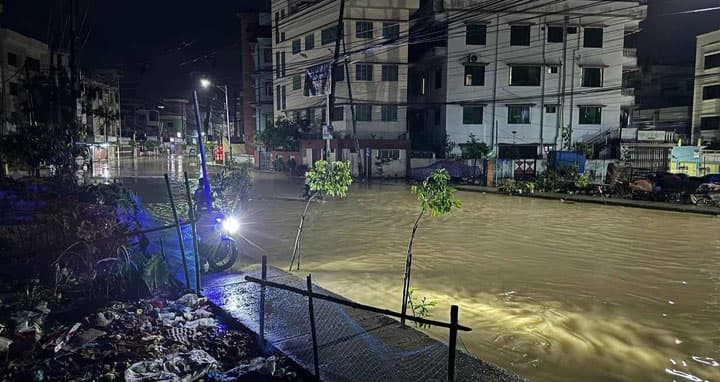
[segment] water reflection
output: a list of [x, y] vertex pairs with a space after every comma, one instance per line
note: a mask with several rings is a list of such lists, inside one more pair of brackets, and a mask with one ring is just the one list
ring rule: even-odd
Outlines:
[[[557, 202], [459, 192], [464, 207], [450, 216], [423, 221], [416, 239], [413, 283], [420, 295], [439, 300], [440, 304], [433, 312], [433, 319], [446, 319], [450, 304], [460, 304], [460, 321], [474, 329], [461, 337], [462, 343], [477, 356], [513, 370], [536, 381], [720, 381], [720, 325], [720, 218], [581, 204], [570, 205]], [[354, 185], [347, 199], [313, 206], [307, 219], [303, 242], [303, 268], [301, 276], [310, 271], [321, 286], [358, 301], [397, 310], [400, 297], [406, 239], [418, 208], [405, 185]], [[287, 268], [298, 219], [304, 204], [285, 200], [261, 200], [251, 203], [244, 232], [260, 248], [245, 246], [246, 255], [237, 266], [258, 262], [260, 255], [268, 255], [272, 265]], [[261, 199], [273, 196], [296, 197], [301, 191], [302, 181], [256, 174], [252, 195]], [[156, 190], [162, 179], [140, 178], [134, 184], [146, 198], [155, 198], [154, 208], [163, 213], [166, 196]], [[431, 333], [444, 340], [444, 331], [431, 329]]]

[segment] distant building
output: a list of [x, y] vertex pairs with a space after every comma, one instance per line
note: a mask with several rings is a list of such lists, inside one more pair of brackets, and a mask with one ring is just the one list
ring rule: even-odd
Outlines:
[[[418, 14], [411, 34], [416, 41], [428, 35], [445, 36], [446, 43], [430, 46], [415, 65], [410, 77], [411, 127], [433, 141], [433, 147], [450, 148], [458, 155], [471, 134], [495, 149], [500, 158], [537, 158], [548, 150], [565, 148], [613, 130], [628, 126], [629, 116], [634, 106], [634, 77], [637, 70], [636, 48], [630, 36], [639, 30], [638, 24], [646, 15], [645, 1], [620, 1], [598, 2], [571, 0], [543, 4], [521, 2], [509, 7], [507, 3], [482, 5], [480, 0], [435, 0], [425, 2], [432, 15]], [[439, 141], [443, 131], [451, 145]]]
[[[344, 60], [333, 67], [332, 78], [335, 83], [335, 104], [329, 115], [334, 129], [329, 160], [351, 160], [354, 174], [360, 168], [358, 164], [363, 163], [363, 171], [372, 176], [405, 176], [408, 153], [406, 111], [407, 105], [408, 43], [402, 36], [408, 33], [410, 14], [418, 8], [418, 0], [391, 2], [384, 0], [346, 0], [343, 17], [344, 29], [338, 57], [346, 57], [342, 50], [352, 54], [349, 58], [349, 74], [345, 70]], [[322, 64], [331, 64], [335, 54], [340, 1], [274, 0], [272, 4], [273, 24], [274, 118], [284, 117], [295, 122], [303, 132], [300, 147], [302, 162], [308, 166], [324, 156], [325, 150], [321, 127], [327, 123], [328, 107], [325, 96], [306, 96], [309, 85], [306, 80], [307, 71], [318, 73]], [[353, 126], [348, 81], [352, 89], [356, 130]], [[355, 153], [355, 142], [361, 153]]]
[[692, 134], [693, 142], [700, 140], [705, 143], [720, 142], [720, 30], [697, 36], [694, 95], [692, 121]]
[[189, 100], [181, 98], [163, 98], [162, 103], [163, 108], [159, 109], [160, 127], [159, 131], [162, 136], [163, 141], [168, 142], [185, 142], [186, 139], [194, 137], [197, 135], [195, 131], [189, 131], [188, 126], [188, 108]]
[[268, 123], [273, 123], [273, 94], [271, 25], [270, 14], [266, 12], [248, 12], [239, 14], [241, 33], [242, 74], [243, 80], [242, 108], [244, 117], [240, 132], [248, 154], [254, 154], [255, 148], [253, 139], [256, 132], [264, 130]]
[[83, 108], [81, 114], [80, 122], [87, 127], [87, 143], [107, 143], [116, 141], [121, 132], [121, 121], [119, 75], [113, 71], [99, 71], [87, 76], [80, 76], [80, 92]]
[[28, 100], [24, 85], [27, 78], [49, 71], [50, 61], [48, 45], [41, 41], [26, 36], [8, 29], [0, 29], [0, 88], [0, 135], [15, 133], [18, 125], [29, 125], [31, 116], [21, 112], [24, 108], [22, 104]]

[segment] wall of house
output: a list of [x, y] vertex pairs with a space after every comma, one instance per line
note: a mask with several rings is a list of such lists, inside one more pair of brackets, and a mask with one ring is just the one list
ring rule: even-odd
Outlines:
[[703, 100], [703, 88], [712, 85], [720, 85], [720, 67], [710, 68], [704, 68], [705, 58], [707, 55], [720, 53], [720, 30], [713, 32], [697, 36], [695, 79], [693, 103], [692, 128], [693, 132], [692, 136], [694, 142], [701, 138], [704, 142], [716, 141], [720, 141], [720, 129], [706, 130], [701, 130], [701, 122], [703, 117], [720, 117], [720, 98]]
[[[565, 1], [560, 7], [548, 6], [533, 12], [505, 12], [500, 16], [496, 14], [480, 14], [475, 18], [449, 24], [446, 81], [448, 87], [446, 121], [446, 128], [451, 140], [458, 143], [466, 142], [471, 133], [479, 140], [489, 143], [494, 139], [496, 144], [539, 144], [542, 117], [542, 140], [545, 145], [557, 144], [560, 136], [556, 122], [559, 115], [563, 117], [562, 126], [572, 127], [572, 140], [575, 142], [619, 126], [622, 108], [631, 106], [635, 98], [631, 95], [623, 95], [622, 88], [623, 71], [633, 69], [637, 64], [632, 51], [624, 51], [624, 34], [627, 29], [636, 28], [646, 9], [635, 2], [612, 2], [617, 4], [590, 7], [585, 1]], [[566, 63], [562, 62], [564, 44], [547, 42], [545, 25], [562, 26], [564, 14], [568, 14], [568, 9], [585, 5], [584, 9], [569, 14], [568, 26], [577, 28], [577, 34], [567, 34]], [[541, 67], [540, 86], [510, 86], [511, 68], [516, 65], [532, 65]], [[464, 86], [465, 68], [469, 55], [477, 55], [479, 65], [485, 66], [483, 86]], [[485, 23], [487, 30], [485, 45], [466, 45], [466, 23]], [[510, 46], [511, 26], [519, 23], [530, 24], [530, 46]], [[587, 88], [582, 86], [582, 67], [602, 67], [602, 88]], [[518, 124], [508, 123], [508, 105], [530, 105], [530, 123]], [[595, 125], [579, 124], [579, 108], [581, 106], [601, 106], [601, 122]], [[603, 27], [603, 48], [584, 48], [584, 31], [585, 27]], [[463, 124], [463, 105], [483, 105], [482, 123]], [[457, 18], [469, 3], [465, 1], [445, 1], [448, 17]], [[564, 94], [564, 108], [548, 114], [543, 105], [559, 105]], [[566, 91], [561, 93], [559, 84], [564, 68], [570, 68], [565, 71]], [[601, 11], [616, 15], [603, 17], [581, 15], [597, 14]], [[549, 73], [550, 66], [559, 66], [558, 73]], [[493, 124], [497, 124], [497, 133], [493, 132]], [[542, 16], [553, 11], [558, 12], [549, 16]], [[457, 145], [453, 152], [460, 153]]]

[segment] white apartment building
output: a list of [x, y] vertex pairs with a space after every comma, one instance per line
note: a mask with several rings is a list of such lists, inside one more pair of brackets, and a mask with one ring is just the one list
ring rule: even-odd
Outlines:
[[[407, 101], [408, 55], [407, 37], [409, 16], [418, 6], [418, 0], [345, 0], [343, 42], [340, 46], [340, 62], [332, 74], [336, 82], [334, 109], [331, 114], [335, 140], [354, 138], [348, 86], [350, 80], [355, 108], [357, 139], [365, 141], [384, 140], [387, 149], [387, 141], [407, 141], [406, 108]], [[305, 130], [304, 138], [318, 139], [326, 116], [326, 97], [308, 97], [304, 95], [306, 69], [331, 62], [334, 57], [340, 4], [340, 0], [299, 1], [295, 0], [277, 0], [272, 2], [275, 106], [275, 118], [284, 116], [299, 123]], [[394, 161], [406, 161], [407, 150], [373, 150], [373, 157]], [[344, 57], [348, 57], [349, 75], [345, 74]], [[346, 154], [334, 154], [337, 158]]]
[[455, 144], [452, 152], [459, 155], [463, 143], [467, 142], [470, 134], [494, 148], [501, 158], [517, 157], [534, 158], [546, 151], [563, 148], [563, 133], [567, 134], [566, 146], [627, 125], [634, 100], [632, 73], [637, 70], [636, 50], [625, 45], [627, 37], [639, 31], [639, 22], [646, 16], [646, 5], [641, 1], [604, 1], [569, 0], [560, 2], [525, 2], [508, 9], [508, 3], [486, 2], [475, 0], [445, 0], [434, 3], [434, 20], [444, 28], [447, 44], [427, 51], [414, 70], [411, 101], [417, 111], [430, 113], [422, 118], [426, 133], [438, 139], [438, 131], [447, 133], [447, 139]]
[[720, 141], [720, 30], [697, 36], [694, 95], [692, 121], [693, 131], [693, 142], [700, 140], [707, 143]]
[[27, 96], [25, 88], [26, 76], [32, 77], [49, 70], [50, 61], [48, 44], [8, 29], [0, 29], [0, 81], [2, 85], [0, 89], [0, 135], [15, 133], [18, 125], [29, 123], [28, 116], [23, 113], [22, 103], [27, 101]]

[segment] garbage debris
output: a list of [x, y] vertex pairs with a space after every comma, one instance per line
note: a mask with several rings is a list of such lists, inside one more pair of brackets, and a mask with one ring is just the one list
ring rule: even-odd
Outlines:
[[170, 355], [162, 359], [138, 362], [130, 366], [125, 372], [125, 381], [130, 382], [163, 381], [194, 381], [206, 375], [209, 371], [217, 366], [218, 362], [206, 352], [202, 350], [192, 350], [187, 353], [178, 353]]

